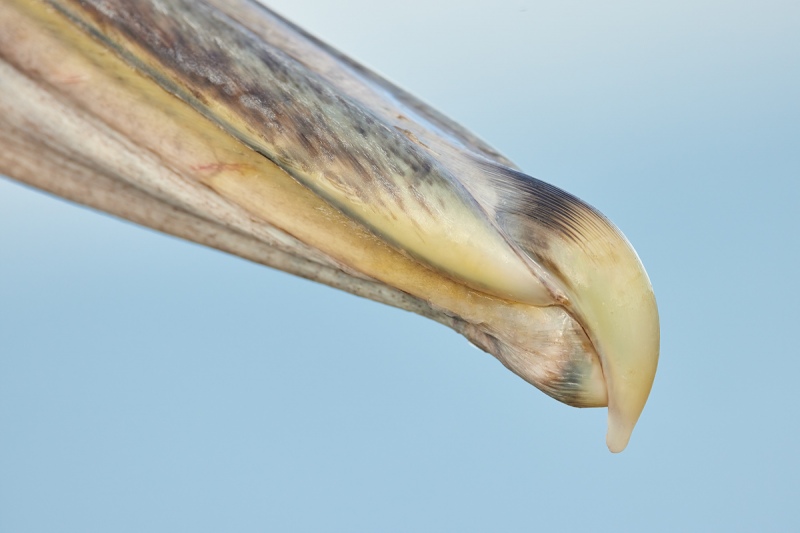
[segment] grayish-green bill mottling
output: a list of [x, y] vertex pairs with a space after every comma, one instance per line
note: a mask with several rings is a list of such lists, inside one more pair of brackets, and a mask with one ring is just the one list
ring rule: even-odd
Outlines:
[[[184, 99], [320, 195], [402, 249], [471, 284], [502, 297], [542, 305], [563, 299], [554, 281], [538, 265], [553, 228], [574, 239], [578, 235], [576, 219], [591, 211], [579, 200], [551, 186], [516, 172], [492, 149], [387, 83], [378, 85], [350, 62], [345, 70], [331, 68], [339, 59], [264, 9], [259, 7], [275, 24], [257, 36], [241, 21], [206, 2], [88, 2], [54, 2], [60, 8], [169, 90]], [[517, 233], [519, 213], [536, 214], [511, 241], [498, 232]], [[588, 218], [592, 224], [605, 224], [600, 215]], [[490, 257], [484, 251], [487, 241], [494, 243]], [[445, 253], [439, 243], [456, 243]]]
[[[658, 359], [658, 315], [650, 283], [637, 256], [620, 232], [593, 208], [564, 191], [523, 174], [497, 152], [445, 117], [257, 4], [245, 0], [161, 1], [44, 0], [31, 3], [8, 2], [7, 17], [18, 17], [19, 40], [0, 38], [5, 113], [0, 129], [22, 154], [35, 152], [39, 144], [57, 148], [50, 160], [8, 155], [0, 158], [0, 165], [21, 180], [148, 225], [227, 250], [242, 234], [248, 238], [235, 252], [275, 266], [425, 314], [454, 327], [528, 381], [558, 400], [577, 406], [609, 405], [609, 449], [623, 449], [647, 399]], [[41, 176], [63, 157], [82, 164], [82, 185], [68, 194], [62, 182]], [[59, 64], [46, 54], [56, 46], [63, 56], [66, 79], [53, 73]], [[130, 203], [120, 201], [122, 190], [147, 209], [130, 210]], [[96, 201], [95, 186], [109, 189], [108, 201]], [[210, 223], [217, 234], [213, 239], [196, 228]], [[37, 95], [36, 100], [18, 98], [20, 90]], [[383, 287], [394, 291], [392, 299], [379, 295]], [[172, 214], [153, 218], [162, 209]]]

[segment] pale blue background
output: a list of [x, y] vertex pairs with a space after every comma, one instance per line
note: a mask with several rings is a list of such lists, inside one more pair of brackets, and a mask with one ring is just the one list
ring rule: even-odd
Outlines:
[[283, 0], [271, 2], [278, 10], [469, 126], [532, 174], [556, 184], [597, 206], [622, 228], [637, 249], [652, 278], [662, 314], [662, 359], [653, 392], [627, 452], [612, 456], [604, 446], [606, 410], [576, 410], [551, 401], [444, 326], [67, 204], [0, 180], [0, 532], [55, 531], [785, 531], [800, 529], [800, 437], [798, 325], [800, 222], [800, 2], [788, 1], [413, 1], [395, 2]]

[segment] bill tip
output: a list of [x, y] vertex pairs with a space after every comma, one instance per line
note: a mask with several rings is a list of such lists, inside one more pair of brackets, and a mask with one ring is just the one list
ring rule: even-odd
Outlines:
[[609, 425], [606, 440], [607, 447], [611, 453], [620, 453], [626, 448], [631, 437], [633, 426], [619, 423], [619, 421], [615, 421], [613, 416], [609, 416]]

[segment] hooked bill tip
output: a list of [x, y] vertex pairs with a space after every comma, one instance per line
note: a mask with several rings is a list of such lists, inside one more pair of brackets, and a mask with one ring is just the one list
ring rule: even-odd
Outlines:
[[609, 451], [613, 453], [618, 453], [623, 451], [627, 446], [631, 436], [635, 424], [629, 424], [622, 420], [619, 413], [617, 413], [609, 406], [608, 429], [606, 441]]

